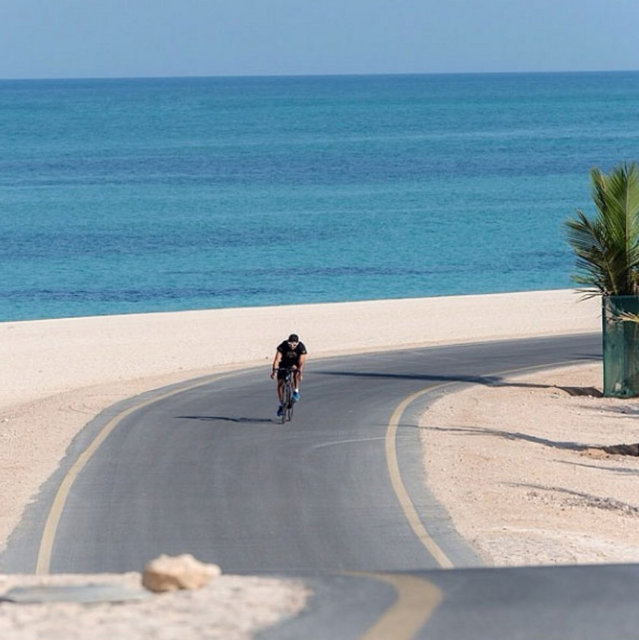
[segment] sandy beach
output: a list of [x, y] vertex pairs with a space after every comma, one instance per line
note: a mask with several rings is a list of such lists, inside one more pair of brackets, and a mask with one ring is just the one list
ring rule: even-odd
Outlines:
[[[73, 438], [96, 414], [119, 400], [167, 385], [224, 370], [264, 364], [265, 384], [275, 345], [293, 330], [300, 334], [313, 358], [385, 349], [600, 331], [599, 299], [583, 300], [571, 290], [520, 293], [186, 312], [4, 323], [0, 324], [0, 485], [0, 549], [4, 546], [25, 508], [58, 465]], [[527, 373], [494, 386], [461, 387], [431, 404], [421, 423], [428, 486], [449, 512], [461, 533], [490, 565], [633, 561], [639, 558], [639, 533], [635, 533], [639, 504], [633, 498], [631, 480], [639, 470], [638, 460], [623, 456], [609, 456], [596, 447], [639, 440], [639, 428], [632, 424], [638, 403], [569, 394], [565, 387], [601, 388], [601, 365], [590, 365]], [[291, 615], [305, 604], [301, 585], [284, 585], [271, 610], [256, 626], [272, 623], [280, 615]], [[17, 581], [15, 576], [1, 576], [0, 591]], [[246, 629], [233, 636], [226, 626], [225, 637], [251, 637]], [[259, 581], [250, 588], [266, 589]]]

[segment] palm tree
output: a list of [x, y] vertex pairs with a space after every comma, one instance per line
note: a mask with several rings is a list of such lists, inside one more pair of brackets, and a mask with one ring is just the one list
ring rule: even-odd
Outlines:
[[577, 284], [590, 287], [584, 291], [589, 295], [601, 294], [605, 296], [635, 295], [639, 294], [639, 169], [634, 162], [615, 168], [607, 175], [595, 168], [590, 173], [592, 197], [597, 210], [595, 217], [590, 220], [580, 209], [576, 213], [577, 218], [566, 221], [568, 240], [576, 255], [578, 273], [572, 277]]
[[593, 219], [578, 210], [575, 218], [566, 221], [567, 238], [576, 255], [577, 273], [572, 277], [576, 283], [586, 287], [583, 291], [587, 296], [602, 295], [604, 372], [604, 396], [639, 396], [639, 313], [639, 169], [635, 163], [620, 165], [607, 175], [595, 168], [590, 173], [592, 198], [597, 211]]

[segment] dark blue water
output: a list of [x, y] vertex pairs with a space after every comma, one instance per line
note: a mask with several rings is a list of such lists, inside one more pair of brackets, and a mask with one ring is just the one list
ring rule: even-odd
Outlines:
[[562, 223], [578, 207], [590, 211], [588, 172], [594, 165], [606, 170], [623, 161], [636, 159], [639, 139], [639, 73], [600, 73], [592, 74], [541, 74], [29, 81], [0, 81], [0, 320], [191, 309], [564, 288], [570, 286], [574, 260], [563, 234]]

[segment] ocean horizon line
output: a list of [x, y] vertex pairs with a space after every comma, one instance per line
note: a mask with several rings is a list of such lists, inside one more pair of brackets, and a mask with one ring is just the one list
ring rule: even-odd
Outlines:
[[418, 72], [380, 72], [360, 73], [356, 72], [340, 73], [308, 73], [286, 74], [243, 74], [239, 75], [229, 74], [209, 75], [197, 74], [175, 75], [158, 75], [154, 74], [134, 76], [106, 75], [39, 77], [0, 77], [0, 82], [4, 83], [21, 82], [111, 81], [196, 80], [212, 80], [245, 79], [250, 80], [297, 79], [372, 78], [378, 78], [453, 77], [457, 78], [464, 77], [531, 76], [545, 76], [588, 75], [592, 76], [613, 74], [618, 75], [639, 73], [639, 69], [630, 69], [597, 70], [593, 69], [571, 70], [536, 70], [472, 71], [440, 71]]

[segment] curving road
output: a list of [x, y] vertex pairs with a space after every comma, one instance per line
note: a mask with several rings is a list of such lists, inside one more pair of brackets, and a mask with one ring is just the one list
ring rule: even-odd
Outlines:
[[148, 559], [162, 553], [190, 552], [202, 560], [219, 563], [226, 573], [265, 572], [302, 576], [314, 594], [305, 614], [260, 634], [261, 640], [351, 640], [493, 640], [497, 638], [560, 640], [636, 639], [639, 626], [639, 565], [553, 567], [483, 568], [451, 526], [445, 512], [428, 493], [422, 468], [417, 419], [433, 398], [465, 383], [501, 384], [504, 372], [600, 359], [600, 336], [579, 336], [420, 349], [311, 361], [292, 424], [280, 425], [274, 419], [274, 385], [268, 378], [268, 367], [214, 377], [147, 394], [110, 408], [84, 428], [58, 471], [31, 506], [0, 559], [0, 570], [7, 572], [102, 572], [139, 571]]
[[218, 563], [226, 573], [349, 571], [396, 571], [475, 566], [479, 561], [453, 530], [444, 510], [428, 494], [422, 468], [417, 419], [431, 398], [453, 384], [468, 382], [498, 385], [502, 371], [600, 358], [599, 335], [580, 336], [416, 349], [310, 361], [293, 422], [282, 426], [275, 421], [275, 386], [268, 378], [268, 366], [193, 382], [186, 386], [165, 390], [113, 407], [88, 425], [55, 478], [47, 486], [0, 559], [3, 571], [112, 572], [139, 570], [147, 560], [161, 554], [190, 552], [203, 561]]

